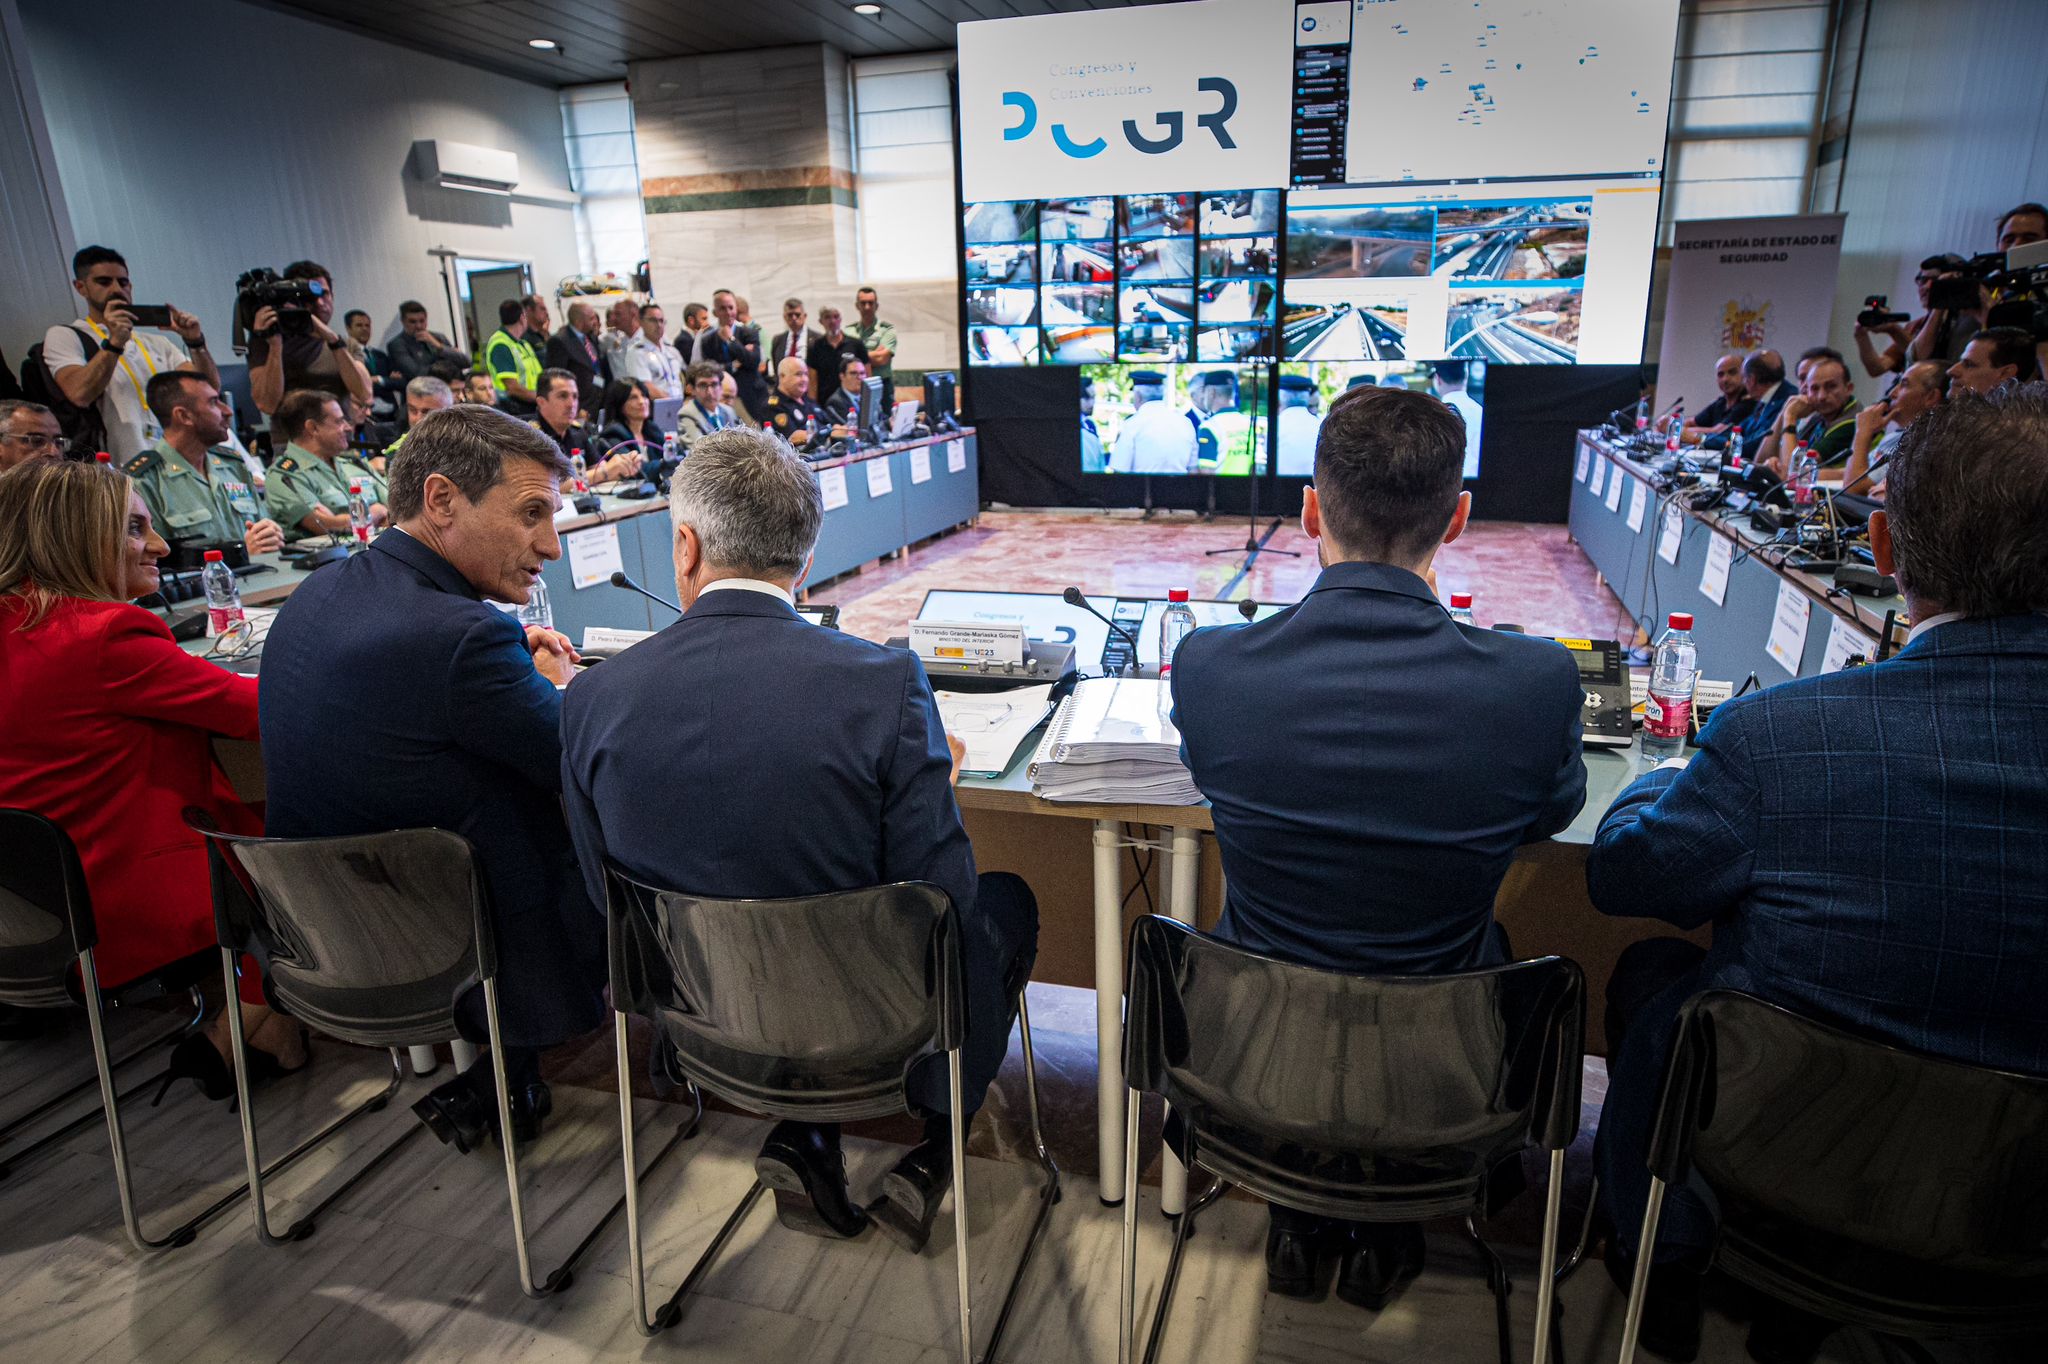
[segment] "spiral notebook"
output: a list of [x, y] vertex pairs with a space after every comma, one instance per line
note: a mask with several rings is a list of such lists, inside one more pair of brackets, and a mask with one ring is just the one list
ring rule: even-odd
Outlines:
[[1193, 805], [1203, 799], [1180, 757], [1180, 735], [1168, 717], [1170, 702], [1165, 683], [1156, 679], [1084, 679], [1062, 703], [1027, 767], [1036, 793], [1044, 799], [1105, 803], [1128, 802]]

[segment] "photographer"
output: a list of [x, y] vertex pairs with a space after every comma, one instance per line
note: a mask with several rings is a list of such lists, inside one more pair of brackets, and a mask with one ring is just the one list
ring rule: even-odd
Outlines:
[[[146, 393], [150, 379], [161, 372], [190, 371], [218, 384], [218, 373], [197, 318], [167, 304], [160, 309], [185, 346], [154, 330], [140, 330], [127, 264], [119, 252], [97, 245], [84, 247], [73, 257], [73, 287], [89, 308], [85, 319], [51, 327], [44, 336], [41, 361], [63, 398], [77, 409], [94, 409], [103, 432], [102, 446], [118, 465], [136, 456], [164, 433], [161, 425], [147, 408]], [[65, 433], [78, 441], [85, 434], [73, 428]], [[96, 450], [82, 447], [80, 453], [89, 458]]]
[[374, 403], [371, 378], [367, 367], [351, 353], [349, 341], [333, 330], [334, 297], [330, 272], [313, 261], [303, 260], [287, 265], [282, 281], [250, 291], [260, 299], [277, 296], [282, 302], [263, 301], [250, 318], [250, 340], [247, 355], [252, 396], [258, 409], [267, 416], [274, 415], [287, 392], [303, 389], [326, 393], [341, 401], [351, 397], [366, 408]]
[[[1859, 357], [1868, 375], [1874, 377], [1901, 370], [1916, 359], [1937, 359], [1951, 362], [1958, 357], [1979, 323], [1971, 317], [1956, 317], [1930, 306], [1937, 279], [1958, 277], [1968, 264], [1958, 255], [1943, 253], [1923, 259], [1914, 278], [1921, 316], [1909, 319], [1902, 314], [1885, 315], [1886, 296], [1873, 296], [1866, 300], [1866, 311], [1859, 315], [1854, 334]], [[1875, 344], [1879, 336], [1890, 342], [1881, 352]], [[1922, 346], [1929, 354], [1914, 354], [1915, 345]]]

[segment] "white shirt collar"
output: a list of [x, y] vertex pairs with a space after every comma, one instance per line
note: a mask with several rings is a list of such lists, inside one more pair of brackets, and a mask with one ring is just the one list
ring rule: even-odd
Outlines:
[[718, 590], [740, 590], [760, 593], [778, 598], [793, 607], [795, 603], [792, 593], [782, 586], [762, 580], [743, 578], [728, 578], [711, 581], [701, 589], [699, 595]]
[[1906, 642], [1909, 644], [1922, 635], [1947, 623], [1965, 618], [1964, 612], [1944, 612], [1915, 623], [1909, 632]]

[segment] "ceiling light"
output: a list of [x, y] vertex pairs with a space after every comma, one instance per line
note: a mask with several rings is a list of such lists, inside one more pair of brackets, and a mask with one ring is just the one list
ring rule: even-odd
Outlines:
[[882, 6], [874, 3], [862, 3], [853, 5], [853, 13], [869, 17], [879, 17], [882, 12]]
[[546, 38], [535, 38], [528, 40], [529, 47], [541, 50], [555, 50], [558, 45], [555, 40]]

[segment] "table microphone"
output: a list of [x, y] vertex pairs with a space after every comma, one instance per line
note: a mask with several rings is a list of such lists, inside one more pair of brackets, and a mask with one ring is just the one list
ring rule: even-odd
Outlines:
[[1259, 605], [1252, 598], [1241, 599], [1238, 605], [1239, 612], [1246, 622], [1250, 622], [1254, 620]]
[[1129, 641], [1132, 650], [1131, 667], [1136, 668], [1139, 655], [1139, 646], [1136, 636], [1129, 630], [1092, 606], [1078, 587], [1070, 585], [1061, 595], [1067, 604], [1081, 608], [1102, 621], [1111, 629]]
[[682, 611], [680, 607], [642, 587], [623, 571], [615, 571], [609, 576], [611, 585], [633, 591], [681, 615]]

